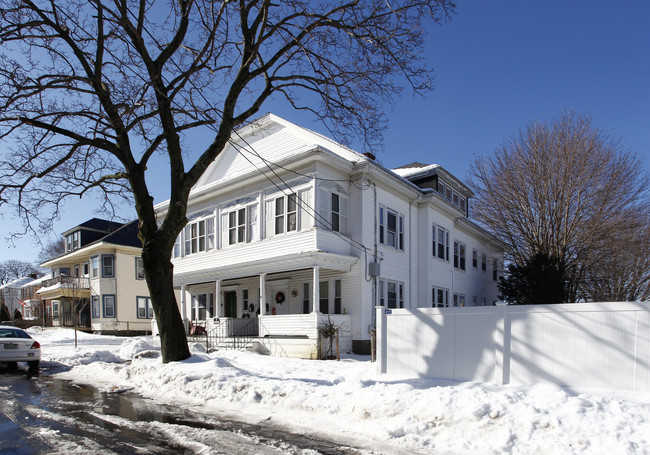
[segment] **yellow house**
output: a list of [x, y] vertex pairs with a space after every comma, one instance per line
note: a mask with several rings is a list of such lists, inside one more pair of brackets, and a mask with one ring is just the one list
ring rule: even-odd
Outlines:
[[85, 327], [98, 333], [129, 335], [150, 333], [153, 313], [141, 258], [141, 242], [138, 237], [137, 221], [124, 224], [94, 218], [63, 233], [65, 241], [65, 253], [40, 265], [52, 269], [52, 276], [38, 292], [41, 298], [50, 302], [51, 315], [55, 325]]

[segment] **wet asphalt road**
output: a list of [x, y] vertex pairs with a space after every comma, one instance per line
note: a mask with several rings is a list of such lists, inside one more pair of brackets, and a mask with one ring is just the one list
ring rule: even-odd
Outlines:
[[226, 454], [301, 454], [306, 455], [329, 454], [367, 454], [374, 453], [286, 432], [272, 427], [220, 419], [213, 415], [202, 415], [192, 411], [161, 405], [130, 393], [107, 393], [53, 378], [52, 374], [61, 370], [62, 366], [44, 363], [37, 375], [27, 373], [24, 365], [17, 371], [8, 371], [0, 363], [0, 454], [30, 455], [35, 454]]

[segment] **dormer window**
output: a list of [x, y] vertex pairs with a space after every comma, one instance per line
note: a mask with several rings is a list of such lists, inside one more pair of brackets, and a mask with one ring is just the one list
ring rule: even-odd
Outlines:
[[67, 235], [66, 238], [66, 252], [69, 252], [78, 249], [80, 246], [80, 231], [75, 231], [75, 232]]

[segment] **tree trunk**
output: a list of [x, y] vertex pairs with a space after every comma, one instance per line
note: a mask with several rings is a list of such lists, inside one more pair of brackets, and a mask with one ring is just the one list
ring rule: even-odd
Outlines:
[[157, 247], [157, 242], [147, 242], [143, 248], [142, 255], [148, 287], [159, 330], [163, 363], [183, 360], [190, 357], [190, 352], [188, 347], [184, 324], [179, 311], [173, 286], [173, 270], [168, 249]]

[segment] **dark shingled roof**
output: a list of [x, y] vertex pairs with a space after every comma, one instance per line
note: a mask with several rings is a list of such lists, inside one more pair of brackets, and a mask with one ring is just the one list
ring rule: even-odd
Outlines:
[[79, 228], [104, 232], [109, 233], [115, 231], [123, 226], [125, 224], [106, 220], [98, 218], [93, 218], [79, 225], [65, 231], [62, 235], [64, 236], [69, 233], [81, 229]]
[[98, 240], [97, 242], [103, 242], [112, 244], [142, 248], [142, 243], [138, 236], [138, 219], [124, 225], [115, 231]]

